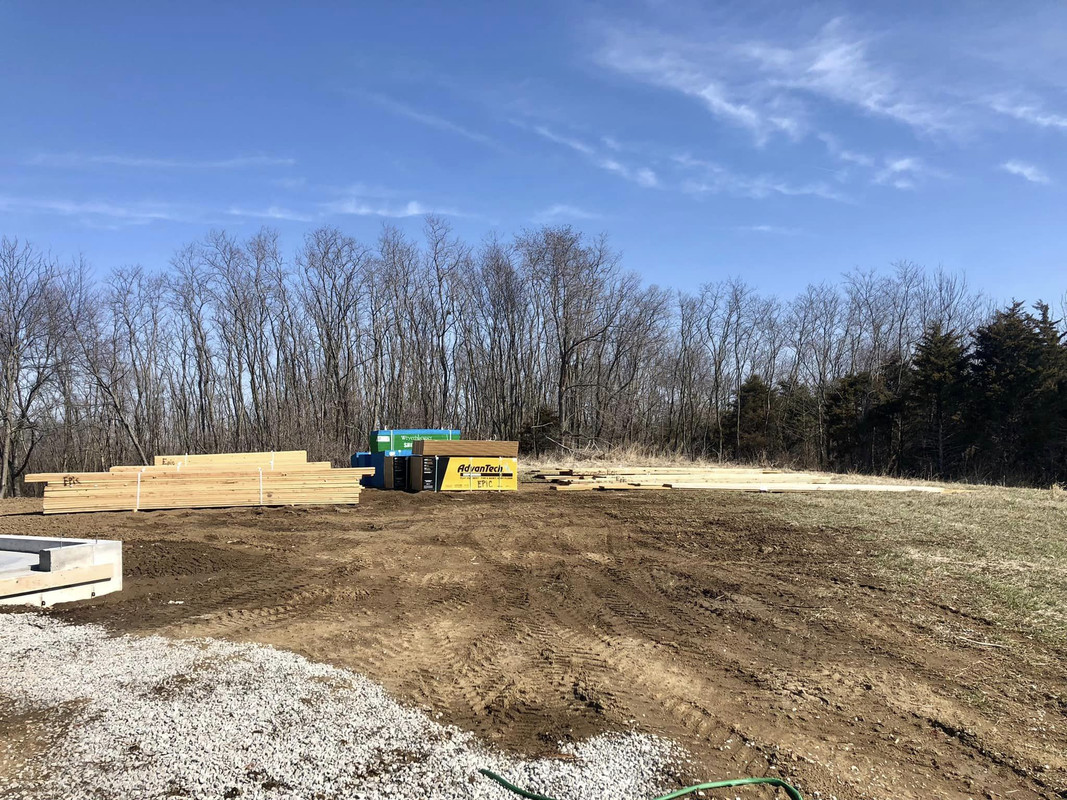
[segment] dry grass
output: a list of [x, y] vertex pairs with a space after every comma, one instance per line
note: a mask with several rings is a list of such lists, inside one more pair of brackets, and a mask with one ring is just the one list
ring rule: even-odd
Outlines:
[[[942, 485], [951, 490], [944, 495], [818, 494], [771, 498], [762, 506], [769, 519], [847, 530], [874, 555], [888, 585], [926, 586], [941, 593], [949, 587], [961, 604], [990, 619], [1023, 632], [1051, 639], [1067, 637], [1067, 492], [1055, 485], [1050, 489], [1026, 489], [851, 474], [833, 476], [836, 482]], [[651, 455], [633, 448], [598, 454], [580, 453], [522, 464], [530, 470], [598, 466], [752, 466]]]
[[795, 469], [789, 466], [764, 462], [752, 462], [720, 461], [713, 459], [691, 459], [679, 454], [658, 454], [641, 447], [633, 446], [604, 451], [594, 450], [579, 450], [561, 454], [546, 455], [538, 458], [523, 456], [520, 460], [520, 470], [525, 474], [564, 469], [595, 469], [606, 470], [612, 468], [635, 467], [691, 467], [695, 469], [740, 468], [778, 469], [787, 472], [793, 471], [828, 476], [836, 483], [905, 484], [950, 487], [954, 489], [967, 489], [980, 488], [970, 484], [954, 484], [910, 478], [905, 479], [854, 472], [844, 473], [819, 472], [814, 470]]
[[766, 468], [831, 475], [840, 482], [859, 483], [905, 483], [925, 485], [950, 485], [956, 488], [972, 488], [971, 484], [952, 484], [911, 478], [903, 479], [856, 472], [840, 473], [824, 473], [767, 461], [756, 461], [742, 462], [727, 460], [720, 461], [714, 458], [691, 458], [679, 453], [664, 453], [636, 445], [603, 450], [591, 448], [548, 454], [539, 457], [523, 456], [520, 460], [520, 468], [527, 472], [533, 472], [559, 469], [625, 467], [674, 467], [683, 466], [699, 468]]
[[704, 459], [693, 460], [679, 453], [665, 454], [635, 445], [604, 450], [594, 449], [570, 450], [563, 454], [555, 453], [545, 455], [538, 458], [523, 456], [521, 460], [521, 466], [539, 470], [576, 467], [641, 465], [646, 466], [670, 466], [691, 465], [703, 467], [722, 466], [741, 466], [735, 463]]
[[949, 600], [1010, 628], [1052, 641], [1067, 638], [1067, 493], [1056, 488], [1049, 490], [972, 486], [968, 490], [942, 495], [792, 495], [767, 504], [763, 513], [774, 519], [850, 531], [859, 549], [870, 550], [887, 585], [926, 587]]

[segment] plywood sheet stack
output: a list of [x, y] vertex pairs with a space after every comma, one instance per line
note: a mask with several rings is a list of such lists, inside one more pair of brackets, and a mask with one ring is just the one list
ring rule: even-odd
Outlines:
[[876, 484], [836, 483], [830, 475], [806, 472], [793, 472], [769, 469], [718, 467], [703, 467], [694, 465], [677, 467], [643, 467], [637, 466], [595, 467], [583, 469], [567, 469], [539, 473], [533, 477], [547, 482], [558, 491], [668, 489], [694, 489], [760, 492], [808, 492], [821, 491], [916, 492], [939, 493], [945, 491], [940, 487], [890, 483]]
[[409, 472], [407, 485], [408, 491], [518, 491], [518, 441], [480, 440], [418, 440], [413, 443], [413, 454], [407, 458]]
[[[164, 466], [187, 467], [192, 466], [207, 467], [240, 466], [271, 468], [286, 466], [305, 466], [309, 464], [306, 451], [296, 450], [292, 451], [246, 452], [214, 454], [155, 455], [154, 466]], [[328, 462], [310, 462], [315, 463], [328, 465]]]
[[458, 440], [418, 440], [413, 443], [413, 454], [423, 456], [451, 456], [516, 458], [518, 454], [518, 441], [482, 440]]
[[333, 469], [329, 462], [308, 462], [305, 451], [272, 452], [201, 455], [156, 455], [153, 466], [116, 466], [108, 472], [69, 473], [39, 473], [26, 476], [26, 482], [45, 482], [44, 509], [45, 514], [100, 511], [255, 506], [341, 504], [359, 503], [362, 477], [373, 471], [365, 468]]

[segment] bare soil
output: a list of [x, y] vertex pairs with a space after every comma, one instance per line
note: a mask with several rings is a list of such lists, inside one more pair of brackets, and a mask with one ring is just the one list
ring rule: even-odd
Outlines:
[[[366, 491], [360, 507], [220, 510], [43, 516], [35, 499], [0, 504], [0, 533], [113, 538], [124, 540], [125, 591], [50, 612], [70, 621], [101, 623], [113, 631], [263, 642], [365, 673], [398, 696], [507, 749], [541, 755], [557, 752], [558, 742], [634, 728], [676, 739], [693, 753], [692, 779], [778, 774], [825, 798], [1067, 798], [1067, 647], [1056, 629], [1028, 623], [1011, 607], [997, 614], [996, 591], [928, 558], [933, 545], [916, 556], [916, 542], [963, 516], [982, 517], [982, 506], [955, 496], [776, 496], [688, 491], [561, 494], [526, 485], [516, 494], [418, 494]], [[1063, 530], [1067, 504], [1059, 501], [1042, 512], [1051, 532]], [[0, 735], [29, 725], [29, 720], [0, 721]]]

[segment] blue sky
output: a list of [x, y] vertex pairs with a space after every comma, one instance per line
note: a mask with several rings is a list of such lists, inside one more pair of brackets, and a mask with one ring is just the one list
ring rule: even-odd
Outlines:
[[219, 227], [245, 237], [264, 225], [277, 226], [292, 251], [311, 227], [328, 223], [371, 242], [385, 220], [418, 234], [424, 212], [440, 213], [471, 242], [548, 222], [602, 232], [647, 281], [686, 289], [733, 274], [783, 296], [857, 266], [881, 268], [900, 258], [966, 272], [971, 283], [997, 298], [1058, 299], [1065, 289], [1067, 150], [1067, 4], [1055, 2], [833, 2], [455, 3], [451, 4], [87, 3], [0, 2], [0, 233], [29, 239], [65, 257], [80, 252], [98, 269], [134, 263], [162, 267], [180, 245]]

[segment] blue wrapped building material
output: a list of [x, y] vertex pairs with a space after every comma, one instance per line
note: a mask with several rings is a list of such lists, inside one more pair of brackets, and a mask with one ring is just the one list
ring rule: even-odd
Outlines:
[[461, 431], [457, 429], [385, 429], [370, 431], [369, 450], [373, 453], [393, 451], [411, 451], [414, 441], [423, 440], [453, 440], [461, 438]]
[[381, 489], [406, 489], [408, 477], [407, 460], [412, 454], [411, 449], [406, 450], [392, 450], [371, 454], [370, 464], [375, 470], [374, 474], [368, 477], [368, 486]]

